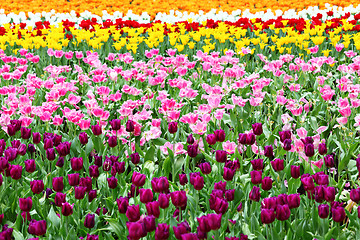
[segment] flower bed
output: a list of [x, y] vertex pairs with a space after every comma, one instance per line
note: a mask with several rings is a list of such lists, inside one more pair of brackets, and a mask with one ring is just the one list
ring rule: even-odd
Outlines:
[[106, 20], [96, 18], [46, 19], [23, 22], [10, 21], [0, 27], [0, 95], [2, 102], [0, 121], [0, 193], [2, 230], [0, 239], [77, 239], [256, 239], [359, 239], [360, 197], [359, 179], [360, 161], [358, 148], [360, 119], [359, 81], [360, 67], [359, 46], [360, 15], [356, 12], [348, 12], [339, 17], [337, 12], [327, 11], [305, 18], [261, 18], [234, 17], [233, 21], [207, 21], [141, 22], [119, 18]]

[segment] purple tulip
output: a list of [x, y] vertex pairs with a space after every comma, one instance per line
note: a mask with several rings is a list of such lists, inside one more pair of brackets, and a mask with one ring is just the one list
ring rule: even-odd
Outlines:
[[30, 212], [30, 211], [32, 207], [32, 198], [30, 197], [26, 198], [19, 198], [19, 203], [20, 209], [24, 212]]
[[114, 119], [110, 121], [109, 122], [112, 128], [112, 130], [117, 131], [121, 129], [121, 120], [119, 119]]
[[261, 196], [260, 192], [260, 188], [256, 186], [253, 186], [253, 187], [249, 194], [249, 199], [257, 202], [259, 201]]
[[188, 183], [188, 179], [186, 174], [179, 174], [179, 181], [181, 186], [182, 184], [182, 186]]
[[78, 199], [79, 200], [84, 198], [85, 196], [86, 191], [86, 187], [80, 186], [76, 186], [74, 187], [75, 191], [75, 199]]
[[116, 200], [117, 201], [118, 209], [121, 214], [125, 214], [129, 205], [129, 199], [127, 198], [121, 197]]
[[277, 205], [276, 210], [276, 219], [281, 220], [279, 221], [284, 221], [288, 219], [289, 219], [289, 218], [291, 214], [289, 207], [286, 203], [285, 205]]
[[29, 159], [25, 161], [25, 168], [26, 172], [31, 173], [32, 173], [36, 170], [36, 166], [35, 161], [34, 159]]
[[126, 131], [129, 132], [129, 133], [134, 131], [135, 129], [135, 125], [134, 127], [135, 123], [131, 120], [128, 120], [126, 124]]
[[273, 158], [274, 157], [273, 153], [273, 149], [272, 145], [267, 145], [269, 146], [265, 146], [264, 149], [264, 155], [269, 158]]
[[227, 159], [227, 152], [223, 150], [217, 150], [215, 154], [215, 158], [217, 162], [221, 163], [225, 163]]
[[46, 234], [47, 226], [46, 221], [44, 220], [37, 221], [34, 219], [32, 219], [29, 224], [28, 231], [30, 234], [38, 236], [42, 236], [42, 235]]
[[258, 136], [262, 134], [263, 132], [262, 124], [260, 123], [256, 123], [252, 124], [253, 133], [256, 135], [258, 135]]
[[151, 189], [141, 189], [139, 190], [140, 196], [140, 202], [144, 203], [145, 204], [152, 201], [153, 199], [153, 193]]
[[130, 156], [131, 162], [135, 165], [139, 164], [140, 160], [140, 156], [139, 153], [135, 152], [136, 153], [132, 153]]
[[297, 208], [300, 206], [300, 198], [299, 194], [291, 194], [287, 196], [287, 199], [288, 205], [290, 209]]
[[102, 131], [101, 126], [97, 125], [92, 125], [91, 128], [92, 131], [95, 136], [101, 135], [102, 133]]
[[87, 214], [85, 218], [84, 225], [85, 227], [90, 229], [94, 227], [95, 225], [95, 214]]
[[34, 194], [38, 194], [42, 193], [42, 192], [44, 189], [44, 184], [42, 180], [34, 180], [30, 182], [30, 186], [31, 190]]
[[88, 136], [86, 132], [81, 132], [79, 135], [79, 140], [82, 145], [86, 145], [88, 142]]
[[110, 148], [113, 148], [117, 146], [117, 136], [110, 136], [108, 140], [108, 144]]
[[71, 163], [71, 167], [73, 171], [80, 171], [83, 167], [83, 158], [81, 157], [74, 157], [70, 159]]
[[71, 205], [67, 202], [63, 203], [62, 207], [61, 212], [63, 216], [69, 216], [73, 214], [73, 206]]
[[262, 181], [262, 171], [254, 171], [256, 170], [250, 172], [251, 180], [252, 184], [256, 185], [261, 183]]
[[284, 168], [284, 160], [282, 159], [273, 159], [275, 160], [271, 161], [272, 168], [277, 172], [282, 171]]
[[155, 240], [167, 240], [169, 238], [170, 234], [169, 229], [170, 229], [170, 225], [169, 225], [165, 223], [159, 223], [157, 226], [156, 230], [155, 231]]
[[55, 192], [62, 192], [64, 188], [63, 177], [54, 177], [52, 180], [52, 185]]
[[170, 193], [172, 203], [175, 207], [180, 208], [186, 207], [187, 203], [187, 199], [186, 192], [184, 191], [175, 191]]
[[[147, 214], [149, 215], [153, 215], [155, 218], [159, 218], [160, 214], [160, 205], [159, 201], [155, 201], [146, 203]], [[169, 205], [169, 200], [167, 200], [167, 205]]]
[[251, 161], [252, 166], [254, 170], [259, 171], [263, 170], [263, 159], [255, 159]]
[[261, 184], [261, 188], [266, 191], [270, 190], [272, 187], [272, 179], [269, 177], [264, 177], [262, 180]]
[[216, 138], [215, 134], [209, 134], [208, 136], [207, 134], [206, 141], [209, 145], [213, 145], [216, 144]]
[[226, 135], [225, 137], [225, 131], [221, 129], [217, 129], [219, 130], [215, 130], [214, 132], [215, 138], [216, 136], [216, 141], [219, 142], [224, 142], [225, 140]]
[[329, 213], [329, 205], [327, 204], [320, 204], [318, 207], [318, 213], [320, 218], [324, 218], [323, 219], [328, 217]]
[[140, 218], [140, 212], [139, 205], [130, 205], [132, 206], [128, 206], [126, 213], [126, 215], [130, 222], [135, 222], [139, 220]]
[[136, 172], [133, 172], [132, 179], [132, 183], [137, 187], [141, 187], [145, 184], [146, 176], [147, 175]]
[[118, 179], [113, 176], [109, 178], [107, 178], [108, 185], [110, 189], [115, 189], [117, 187], [118, 183]]
[[300, 177], [300, 166], [298, 166], [292, 165], [291, 168], [291, 174], [292, 178], [296, 179]]
[[170, 122], [168, 125], [168, 129], [169, 133], [173, 134], [177, 132], [178, 128], [178, 123], [176, 122]]
[[261, 209], [261, 220], [263, 224], [269, 224], [273, 222], [274, 222], [275, 218], [275, 214], [274, 210], [270, 209]]

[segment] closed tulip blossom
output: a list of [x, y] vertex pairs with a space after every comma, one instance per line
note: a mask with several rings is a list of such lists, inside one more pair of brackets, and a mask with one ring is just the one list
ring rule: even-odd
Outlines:
[[269, 224], [273, 222], [274, 222], [275, 218], [275, 214], [274, 210], [270, 209], [262, 209], [261, 212], [261, 220], [263, 224]]
[[130, 205], [132, 206], [128, 206], [126, 213], [126, 215], [130, 222], [135, 222], [139, 220], [140, 218], [140, 210], [139, 205]]
[[255, 123], [253, 124], [252, 125], [252, 129], [254, 134], [258, 136], [262, 134], [263, 132], [262, 124], [260, 123]]
[[251, 180], [252, 184], [256, 185], [261, 183], [262, 181], [262, 171], [252, 171], [250, 172]]
[[[159, 218], [160, 214], [160, 199], [159, 201], [150, 202], [149, 201], [146, 205], [147, 214], [150, 215], [154, 216], [155, 218]], [[167, 207], [169, 205], [169, 201], [166, 203], [168, 204]], [[162, 207], [161, 207], [161, 208], [166, 209]], [[163, 201], [162, 204], [164, 204]]]
[[157, 226], [156, 230], [155, 231], [155, 239], [158, 240], [167, 240], [169, 238], [170, 234], [170, 225], [169, 225], [165, 223], [159, 223]]
[[320, 204], [318, 207], [318, 213], [320, 218], [327, 218], [329, 214], [329, 205], [327, 204]]
[[67, 202], [63, 203], [62, 207], [61, 212], [63, 216], [69, 216], [73, 214], [73, 206], [71, 205]]
[[90, 229], [94, 227], [95, 225], [95, 214], [87, 214], [85, 218], [84, 225], [85, 227]]
[[24, 212], [29, 212], [31, 210], [33, 202], [32, 204], [32, 198], [30, 197], [26, 198], [19, 198], [19, 203], [20, 209]]
[[140, 202], [144, 203], [145, 204], [152, 201], [153, 199], [153, 193], [151, 189], [141, 189], [139, 190], [140, 196]]
[[261, 188], [266, 191], [269, 191], [272, 187], [272, 179], [269, 177], [264, 177], [262, 180], [261, 184]]

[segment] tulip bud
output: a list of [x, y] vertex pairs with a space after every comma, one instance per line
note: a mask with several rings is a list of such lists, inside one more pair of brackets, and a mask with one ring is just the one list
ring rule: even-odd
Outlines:
[[297, 208], [300, 206], [300, 198], [299, 194], [291, 194], [287, 196], [287, 199], [288, 205], [290, 209]]
[[279, 221], [284, 221], [288, 219], [289, 219], [289, 218], [291, 214], [289, 207], [286, 203], [285, 205], [277, 205], [276, 210], [276, 219], [281, 220]]
[[110, 189], [115, 189], [117, 187], [118, 183], [118, 179], [113, 176], [111, 178], [107, 178], [108, 185]]
[[169, 133], [173, 134], [177, 132], [178, 128], [177, 125], [179, 124], [176, 122], [170, 122], [168, 125], [168, 129]]
[[227, 190], [225, 193], [225, 197], [228, 202], [230, 202], [234, 200], [235, 194], [235, 189], [230, 189], [232, 190]]
[[283, 147], [285, 151], [290, 151], [291, 149], [291, 143], [292, 143], [291, 139], [285, 139], [283, 143]]
[[11, 165], [10, 168], [10, 177], [15, 180], [17, 180], [21, 178], [22, 176], [22, 169], [23, 167], [19, 165]]
[[255, 134], [253, 133], [249, 133], [247, 134], [246, 135], [246, 144], [249, 145], [253, 145], [255, 143], [256, 139]]
[[318, 213], [320, 218], [324, 218], [323, 219], [328, 217], [329, 213], [329, 205], [327, 204], [320, 204], [318, 207]]
[[320, 143], [318, 147], [319, 154], [324, 155], [327, 153], [327, 148], [325, 143]]
[[141, 187], [145, 184], [146, 176], [147, 175], [136, 172], [133, 172], [132, 179], [132, 183], [137, 187]]
[[110, 121], [109, 122], [112, 128], [112, 130], [116, 131], [121, 129], [121, 120], [119, 119], [114, 119]]
[[170, 229], [170, 225], [169, 225], [165, 223], [159, 223], [157, 226], [157, 227], [155, 231], [155, 239], [158, 240], [167, 240], [169, 238], [170, 234], [169, 229]]
[[253, 187], [249, 194], [249, 199], [257, 202], [259, 201], [261, 196], [259, 187], [255, 186], [253, 186]]
[[152, 201], [153, 199], [153, 191], [152, 193], [151, 189], [141, 189], [139, 190], [140, 196], [140, 202], [144, 203], [145, 204]]
[[88, 142], [88, 136], [86, 132], [81, 132], [79, 135], [79, 140], [82, 145], [86, 145]]
[[97, 136], [102, 134], [102, 131], [101, 126], [97, 125], [92, 125], [91, 128], [94, 135]]
[[73, 206], [71, 205], [67, 202], [63, 203], [61, 212], [63, 216], [68, 216], [72, 215], [73, 211]]
[[133, 132], [135, 128], [134, 126], [134, 122], [132, 120], [128, 120], [126, 124], [126, 131], [129, 132]]
[[58, 191], [55, 195], [54, 200], [55, 205], [59, 207], [62, 207], [63, 203], [67, 202], [66, 201], [66, 194], [59, 192]]
[[82, 157], [74, 157], [70, 159], [71, 163], [71, 167], [73, 171], [80, 171], [83, 167], [83, 161]]
[[187, 175], [185, 174], [179, 174], [179, 181], [181, 186], [182, 184], [182, 186], [188, 183]]
[[52, 179], [52, 184], [54, 191], [58, 192], [62, 192], [64, 188], [63, 179], [63, 177], [56, 177]]
[[213, 145], [216, 144], [216, 138], [215, 134], [209, 134], [208, 136], [207, 134], [206, 141], [209, 145]]
[[46, 149], [46, 156], [49, 161], [53, 161], [55, 158], [55, 150], [53, 148], [50, 148]]
[[214, 132], [215, 138], [216, 136], [216, 141], [220, 142], [224, 142], [225, 140], [225, 131], [221, 129], [217, 129], [219, 130], [215, 130]]
[[30, 211], [32, 207], [32, 198], [30, 197], [26, 198], [19, 198], [19, 203], [20, 209], [24, 212], [30, 212]]
[[25, 161], [25, 168], [26, 172], [31, 173], [32, 173], [36, 170], [36, 166], [35, 161], [34, 159], [29, 159]]
[[334, 158], [335, 157], [331, 154], [324, 157], [324, 162], [326, 166], [326, 167], [330, 168], [335, 167]]
[[232, 181], [236, 170], [231, 169], [226, 167], [224, 167], [224, 171], [223, 176], [224, 180], [228, 181]]
[[30, 186], [31, 190], [34, 194], [40, 194], [44, 189], [44, 184], [42, 180], [34, 180], [30, 182]]
[[217, 162], [222, 163], [226, 162], [227, 158], [227, 152], [223, 150], [217, 150], [215, 154], [215, 158]]
[[360, 188], [356, 188], [358, 189], [352, 189], [350, 192], [350, 199], [355, 202], [358, 203], [360, 200]]
[[333, 220], [336, 222], [343, 222], [346, 216], [346, 214], [344, 208], [340, 206], [336, 206], [338, 207], [333, 207], [331, 208], [332, 216]]
[[24, 139], [29, 139], [31, 136], [31, 128], [27, 128], [23, 127], [21, 129], [21, 138]]
[[252, 184], [256, 185], [261, 183], [262, 181], [262, 171], [254, 171], [256, 170], [250, 172], [251, 180]]
[[85, 227], [90, 229], [94, 227], [95, 225], [95, 214], [87, 214], [85, 218], [84, 225]]
[[91, 202], [93, 201], [91, 200], [94, 200], [97, 196], [97, 191], [95, 190], [90, 190], [88, 194], [88, 201]]
[[256, 135], [261, 135], [263, 132], [262, 124], [260, 123], [256, 123], [252, 124], [253, 133]]
[[30, 234], [38, 236], [42, 236], [42, 235], [46, 234], [47, 225], [45, 220], [37, 221], [34, 219], [32, 219], [29, 224], [28, 231]]
[[273, 149], [272, 145], [267, 145], [269, 146], [265, 146], [264, 149], [264, 155], [269, 158], [273, 158], [274, 157], [273, 153]]
[[198, 149], [198, 145], [196, 144], [194, 145], [188, 145], [187, 148], [187, 154], [190, 156], [188, 157], [195, 158], [197, 155]]
[[204, 175], [210, 174], [212, 169], [210, 163], [208, 162], [203, 162], [205, 163], [201, 163], [199, 166], [199, 167], [201, 171]]
[[125, 214], [129, 205], [129, 201], [128, 198], [121, 197], [116, 200], [117, 201], [118, 209], [121, 214]]
[[247, 134], [241, 133], [239, 135], [239, 139], [238, 140], [240, 144], [245, 145], [246, 143]]
[[324, 197], [326, 201], [331, 203], [334, 202], [336, 193], [336, 191], [335, 187], [326, 187], [324, 190]]
[[282, 159], [276, 159], [272, 161], [271, 160], [271, 164], [273, 168], [276, 172], [282, 171], [284, 168], [284, 160]]
[[187, 138], [187, 143], [189, 144], [193, 144], [195, 141], [192, 134], [190, 134]]
[[75, 191], [75, 199], [79, 199], [79, 200], [84, 198], [86, 191], [86, 187], [80, 186], [76, 186], [74, 187]]
[[139, 153], [135, 152], [136, 153], [133, 153], [130, 155], [131, 161], [134, 165], [137, 165], [140, 161], [140, 157]]
[[251, 161], [251, 162], [253, 169], [257, 171], [261, 171], [263, 168], [263, 159], [255, 159]]
[[41, 137], [40, 133], [36, 132], [34, 132], [32, 133], [33, 143], [36, 144], [40, 143], [41, 139]]
[[[152, 215], [156, 218], [158, 218], [160, 215], [160, 203], [158, 201], [154, 201], [152, 202], [148, 202], [146, 205], [147, 213], [148, 215]], [[169, 207], [169, 201], [167, 198], [167, 204]]]
[[139, 205], [130, 205], [132, 206], [128, 206], [126, 213], [126, 215], [130, 222], [135, 222], [139, 220], [140, 218], [140, 212]]
[[264, 177], [262, 180], [261, 184], [261, 188], [266, 191], [270, 190], [272, 187], [272, 179], [269, 177]]
[[187, 199], [186, 192], [184, 191], [175, 191], [170, 193], [171, 199], [173, 205], [178, 208], [181, 207], [186, 207], [187, 203]]
[[155, 231], [156, 227], [155, 217], [151, 215], [150, 216], [146, 216], [143, 220], [143, 223], [145, 231], [149, 233], [150, 232], [151, 232]]
[[95, 178], [99, 177], [100, 173], [99, 171], [99, 167], [96, 165], [93, 165], [89, 166], [89, 173], [90, 177]]
[[268, 224], [272, 223], [275, 219], [275, 214], [274, 210], [270, 209], [261, 209], [261, 220], [263, 224]]
[[143, 223], [137, 222], [127, 222], [126, 225], [128, 229], [129, 232], [128, 239], [139, 239], [146, 236], [147, 232], [146, 231]]
[[159, 194], [158, 200], [159, 206], [160, 208], [165, 209], [169, 207], [169, 201], [170, 195], [161, 193], [162, 194]]
[[307, 157], [311, 157], [314, 156], [315, 152], [314, 151], [314, 145], [311, 143], [307, 144], [305, 146], [305, 154]]
[[291, 174], [292, 178], [296, 179], [300, 177], [300, 166], [298, 166], [292, 165], [291, 168]]
[[288, 131], [281, 131], [279, 132], [280, 140], [280, 141], [284, 143], [285, 139], [290, 139], [291, 141], [291, 131], [287, 130]]
[[110, 136], [108, 140], [109, 147], [112, 148], [116, 147], [117, 145], [117, 137], [115, 136]]

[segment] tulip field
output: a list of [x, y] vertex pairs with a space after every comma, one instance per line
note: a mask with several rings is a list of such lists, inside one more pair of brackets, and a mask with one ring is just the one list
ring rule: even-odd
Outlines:
[[237, 240], [258, 239], [262, 240], [299, 239], [335, 240], [360, 239], [360, 62], [360, 6], [357, 1], [262, 1], [120, 1], [43, 1], [11, 0], [0, 2], [0, 240], [23, 240], [27, 239], [146, 240]]

